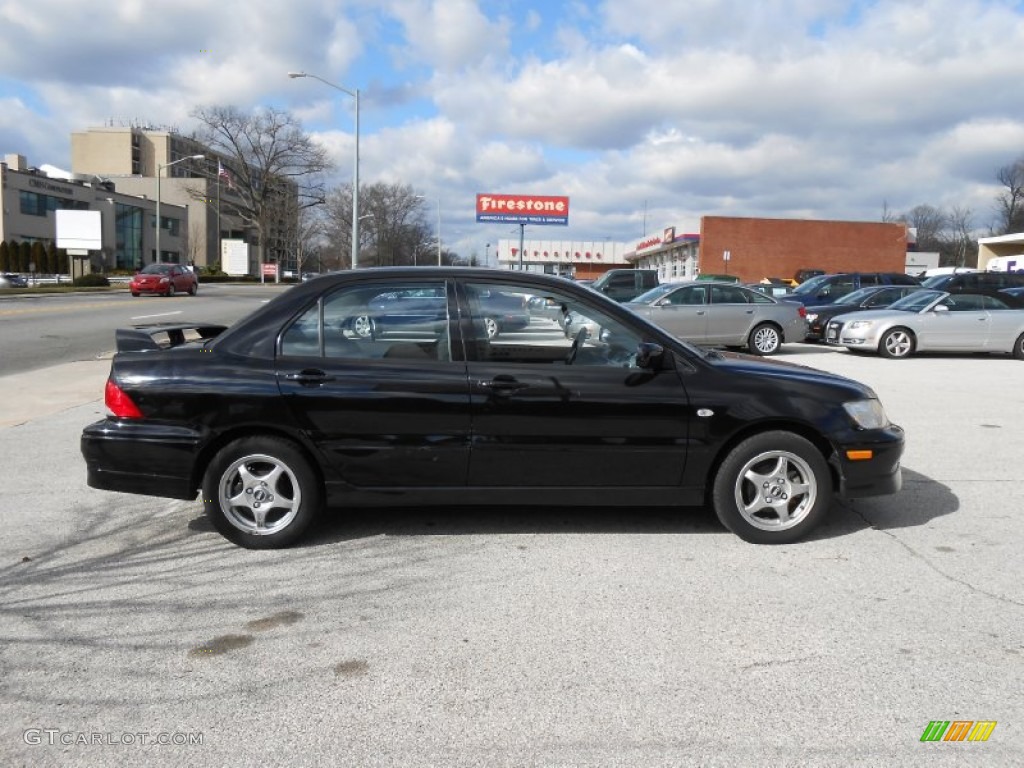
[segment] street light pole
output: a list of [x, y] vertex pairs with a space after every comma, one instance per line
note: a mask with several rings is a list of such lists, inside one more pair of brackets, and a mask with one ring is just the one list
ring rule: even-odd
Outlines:
[[359, 245], [359, 207], [358, 203], [359, 191], [359, 144], [360, 98], [358, 89], [351, 90], [342, 86], [330, 82], [316, 75], [303, 72], [289, 72], [288, 77], [293, 79], [298, 78], [312, 78], [353, 97], [355, 101], [354, 140], [354, 164], [353, 179], [351, 268], [356, 269], [358, 265]]
[[162, 170], [187, 160], [198, 160], [205, 159], [205, 155], [201, 154], [191, 155], [192, 156], [183, 157], [166, 164], [157, 164], [156, 222], [155, 245], [155, 262], [161, 262], [160, 238], [161, 226], [161, 176]]

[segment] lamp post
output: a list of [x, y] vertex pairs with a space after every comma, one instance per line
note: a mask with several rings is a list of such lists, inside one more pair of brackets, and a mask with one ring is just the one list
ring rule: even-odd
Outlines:
[[201, 154], [191, 155], [192, 156], [183, 157], [166, 164], [157, 164], [157, 184], [156, 207], [155, 262], [161, 262], [160, 238], [161, 226], [161, 176], [162, 170], [187, 160], [200, 160], [205, 159], [205, 155]]
[[316, 75], [303, 72], [289, 72], [288, 77], [293, 79], [298, 78], [312, 78], [353, 97], [355, 101], [354, 118], [354, 158], [352, 212], [352, 233], [351, 268], [356, 269], [358, 265], [359, 237], [359, 219], [358, 207], [359, 185], [359, 123], [360, 113], [358, 89], [352, 90], [330, 82]]

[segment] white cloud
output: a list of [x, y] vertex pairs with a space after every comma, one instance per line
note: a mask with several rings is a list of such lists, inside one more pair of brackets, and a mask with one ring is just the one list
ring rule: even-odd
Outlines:
[[8, 33], [0, 50], [0, 152], [28, 153], [33, 164], [69, 165], [69, 133], [113, 119], [190, 126], [188, 113], [199, 104], [270, 105], [292, 110], [333, 153], [338, 184], [351, 179], [352, 99], [312, 79], [288, 80], [286, 71], [304, 70], [361, 93], [362, 179], [402, 182], [441, 198], [444, 220], [473, 233], [473, 198], [480, 191], [532, 191], [572, 195], [573, 218], [567, 236], [594, 237], [590, 227], [626, 240], [640, 234], [645, 205], [650, 229], [717, 213], [863, 219], [879, 216], [884, 202], [897, 212], [921, 203], [985, 208], [998, 190], [994, 170], [1024, 154], [1024, 89], [1019, 52], [1024, 49], [1024, 9], [1008, 0], [933, 0], [860, 2], [856, 0], [696, 0], [683, 4], [652, 0], [559, 3], [452, 0], [272, 0], [160, 3], [125, 0], [0, 2], [0, 21]]

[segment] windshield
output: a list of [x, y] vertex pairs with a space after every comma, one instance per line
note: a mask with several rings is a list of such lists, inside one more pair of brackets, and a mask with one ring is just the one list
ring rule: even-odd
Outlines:
[[922, 290], [913, 292], [891, 304], [887, 309], [912, 312], [918, 312], [922, 310], [939, 298], [945, 295], [945, 292], [933, 290]]
[[678, 288], [680, 284], [663, 284], [649, 290], [630, 300], [630, 303], [650, 303]]
[[793, 294], [811, 294], [816, 293], [819, 288], [830, 276], [828, 275], [819, 275], [808, 280], [802, 283], [793, 290]]
[[869, 288], [862, 288], [854, 291], [836, 300], [833, 304], [840, 305], [857, 305], [877, 291], [877, 287], [871, 287]]
[[927, 288], [935, 288], [946, 283], [951, 279], [952, 275], [934, 275], [927, 278], [920, 284]]
[[149, 265], [142, 270], [142, 274], [167, 274], [170, 270], [170, 265], [161, 263], [156, 263]]

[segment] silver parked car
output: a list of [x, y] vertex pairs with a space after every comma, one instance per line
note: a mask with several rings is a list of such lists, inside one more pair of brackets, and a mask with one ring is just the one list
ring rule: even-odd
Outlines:
[[1024, 359], [1024, 306], [1016, 297], [996, 292], [975, 292], [951, 293], [944, 291], [924, 289], [911, 294], [883, 309], [836, 316], [827, 325], [825, 341], [830, 345], [844, 346], [851, 350], [875, 352], [888, 358], [904, 358], [916, 352], [979, 352], [1010, 353], [1018, 359]]
[[783, 342], [802, 342], [807, 334], [806, 309], [799, 303], [778, 300], [759, 291], [730, 283], [703, 280], [657, 286], [629, 302], [626, 306], [678, 337], [702, 345], [746, 347], [752, 354], [769, 355], [776, 353]]

